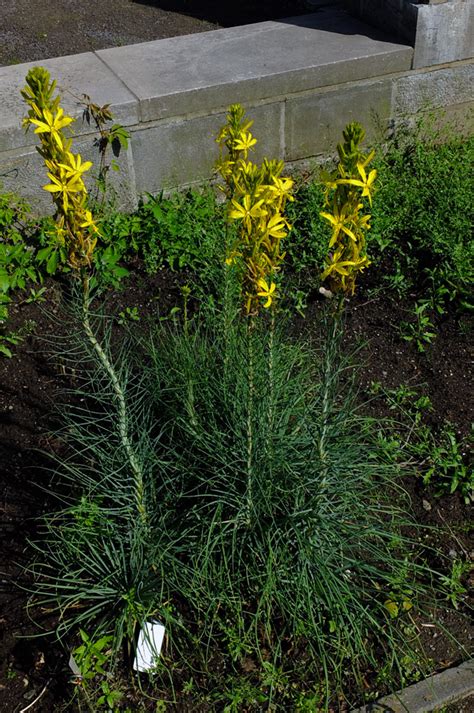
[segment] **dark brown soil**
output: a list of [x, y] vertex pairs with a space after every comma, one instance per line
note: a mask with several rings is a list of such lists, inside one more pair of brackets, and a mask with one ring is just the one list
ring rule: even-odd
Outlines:
[[[67, 382], [59, 369], [46, 356], [48, 337], [66, 332], [68, 326], [60, 320], [61, 287], [52, 281], [48, 286], [47, 305], [23, 304], [12, 309], [9, 329], [28, 329], [31, 333], [16, 350], [14, 359], [0, 359], [0, 505], [2, 512], [0, 539], [0, 601], [2, 613], [0, 620], [0, 711], [19, 711], [46, 687], [46, 691], [33, 709], [37, 713], [74, 709], [67, 703], [73, 688], [68, 682], [67, 655], [46, 637], [21, 638], [40, 633], [25, 613], [27, 595], [17, 584], [29, 585], [19, 566], [28, 561], [27, 538], [35, 532], [35, 517], [48, 508], [47, 497], [41, 487], [47, 483], [42, 467], [46, 459], [37, 451], [54, 452], [55, 444], [46, 434], [54, 425], [53, 413], [58, 396]], [[347, 335], [348, 349], [361, 340], [367, 343], [358, 355], [362, 366], [360, 378], [361, 398], [366, 399], [371, 381], [380, 381], [387, 389], [401, 384], [424, 385], [434, 404], [433, 421], [449, 418], [461, 434], [468, 433], [473, 415], [472, 380], [467, 371], [471, 330], [452, 313], [439, 322], [439, 336], [423, 355], [413, 345], [400, 339], [397, 325], [406, 317], [403, 304], [384, 296], [372, 296], [362, 287], [347, 308]], [[406, 484], [413, 498], [413, 507], [419, 522], [435, 526], [429, 540], [448, 558], [469, 558], [474, 548], [469, 536], [469, 509], [457, 494], [437, 498], [418, 481], [409, 480]], [[471, 650], [473, 630], [465, 616], [466, 606], [464, 602], [458, 611], [441, 610], [436, 614], [458, 643], [448, 640], [440, 628], [423, 619], [416, 620], [428, 657], [433, 660], [433, 672], [459, 663], [466, 655], [460, 649]], [[178, 300], [180, 292], [173, 273], [162, 272], [151, 278], [138, 271], [123, 292], [110, 295], [110, 303], [118, 313], [127, 306], [138, 307], [143, 321], [161, 305], [165, 311]], [[321, 302], [315, 298], [300, 329], [316, 330]], [[372, 402], [372, 413], [377, 416], [391, 415], [379, 402]], [[467, 701], [461, 705], [465, 713], [471, 710]]]
[[15, 64], [55, 57], [195, 33], [293, 15], [307, 12], [303, 0], [243, 0], [237, 3], [224, 2], [219, 0], [56, 0], [0, 0], [0, 65]]

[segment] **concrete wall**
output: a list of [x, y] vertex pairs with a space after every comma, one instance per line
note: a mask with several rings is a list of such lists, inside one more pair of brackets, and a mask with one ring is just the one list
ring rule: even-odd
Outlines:
[[[120, 173], [109, 172], [122, 208], [132, 208], [141, 194], [209, 179], [218, 152], [214, 139], [230, 103], [241, 102], [255, 121], [253, 130], [258, 140], [256, 159], [266, 155], [296, 163], [332, 152], [347, 121], [361, 120], [370, 135], [433, 107], [460, 119], [466, 132], [474, 132], [473, 60], [464, 59], [429, 67], [413, 69], [414, 48], [346, 14], [339, 6], [323, 7], [311, 15], [169, 39], [48, 60], [41, 62], [57, 80], [65, 110], [78, 118], [75, 125], [76, 148], [86, 159], [97, 160], [92, 129], [81, 121], [80, 96], [86, 92], [96, 104], [110, 103], [115, 119], [132, 133], [129, 148], [119, 156]], [[28, 70], [33, 64], [0, 67], [0, 182], [5, 190], [17, 191], [44, 211], [50, 207], [50, 196], [40, 189], [46, 180], [43, 164], [35, 149], [36, 135], [22, 131], [21, 121], [26, 111], [19, 94]]]

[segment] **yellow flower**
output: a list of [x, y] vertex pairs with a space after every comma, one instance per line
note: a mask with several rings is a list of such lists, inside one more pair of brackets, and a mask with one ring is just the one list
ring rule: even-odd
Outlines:
[[342, 276], [347, 277], [353, 272], [362, 270], [371, 263], [365, 255], [363, 258], [358, 257], [352, 260], [341, 260], [343, 249], [342, 247], [339, 251], [337, 249], [332, 257], [331, 262], [321, 276], [321, 280], [323, 281], [334, 272], [335, 272]]
[[333, 226], [333, 232], [329, 244], [330, 249], [337, 241], [341, 231], [348, 235], [355, 243], [357, 239], [353, 231], [348, 227], [347, 223], [350, 219], [343, 208], [340, 210], [334, 205], [334, 215], [326, 212], [322, 212], [319, 214]]
[[235, 199], [232, 199], [231, 204], [235, 207], [229, 211], [229, 218], [236, 220], [242, 220], [248, 232], [251, 233], [252, 224], [252, 220], [261, 217], [265, 214], [265, 210], [261, 208], [264, 202], [262, 199], [253, 204], [252, 203], [252, 197], [248, 194], [243, 196], [242, 205], [238, 203]]
[[246, 181], [250, 184], [258, 179], [260, 171], [259, 167], [255, 164], [250, 161], [240, 161], [240, 170], [245, 181]]
[[285, 238], [287, 234], [285, 228], [290, 226], [285, 219], [278, 213], [274, 214], [264, 226], [265, 235], [273, 237], [279, 239]]
[[357, 166], [359, 173], [361, 177], [361, 181], [363, 188], [362, 197], [367, 196], [371, 206], [372, 200], [372, 196], [371, 192], [372, 188], [372, 185], [376, 179], [377, 173], [376, 169], [371, 170], [367, 176], [364, 165], [359, 163]]
[[273, 177], [273, 184], [270, 188], [281, 198], [285, 198], [290, 201], [294, 201], [294, 198], [291, 193], [294, 183], [293, 179], [287, 178]]
[[371, 226], [370, 227], [369, 221], [371, 220], [371, 216], [372, 215], [368, 214], [362, 216], [357, 219], [357, 223], [358, 227], [365, 230], [369, 230]]
[[80, 223], [80, 227], [83, 228], [89, 228], [92, 232], [96, 233], [100, 233], [99, 232], [98, 228], [94, 221], [91, 211], [86, 209], [83, 217], [85, 218], [84, 222]]
[[57, 176], [48, 172], [48, 176], [53, 183], [43, 186], [43, 189], [49, 192], [58, 194], [62, 196], [63, 205], [64, 211], [67, 211], [69, 204], [69, 196], [76, 193], [86, 190], [81, 179], [75, 175], [69, 178], [66, 176], [61, 168], [59, 176]]
[[348, 179], [340, 180], [339, 183], [344, 184], [348, 184], [358, 186], [363, 188], [362, 197], [367, 197], [371, 206], [372, 202], [372, 185], [376, 179], [377, 173], [376, 169], [374, 169], [367, 175], [363, 164], [358, 162], [357, 167], [358, 171], [361, 177], [361, 180], [355, 179]]
[[56, 115], [53, 115], [52, 112], [45, 108], [42, 114], [43, 120], [37, 119], [30, 119], [30, 123], [37, 125], [35, 132], [36, 134], [49, 133], [61, 150], [63, 147], [62, 138], [60, 134], [61, 129], [67, 126], [75, 120], [71, 117], [63, 116], [64, 113], [62, 108], [59, 108]]
[[243, 151], [246, 158], [250, 148], [252, 148], [257, 142], [250, 132], [246, 131], [241, 131], [238, 138], [234, 142], [234, 148], [240, 151]]
[[216, 163], [216, 169], [221, 175], [225, 179], [232, 175], [234, 163], [233, 161], [227, 159], [223, 159]]
[[57, 164], [63, 169], [68, 177], [74, 176], [74, 175], [79, 177], [85, 172], [89, 170], [93, 166], [92, 162], [88, 161], [82, 163], [82, 160], [80, 154], [75, 155], [67, 151], [66, 156], [69, 163], [68, 164], [62, 163]]
[[257, 293], [257, 296], [267, 298], [263, 308], [267, 308], [271, 306], [273, 300], [273, 296], [275, 292], [276, 286], [275, 282], [271, 282], [270, 287], [264, 279], [260, 279], [256, 282], [261, 291]]

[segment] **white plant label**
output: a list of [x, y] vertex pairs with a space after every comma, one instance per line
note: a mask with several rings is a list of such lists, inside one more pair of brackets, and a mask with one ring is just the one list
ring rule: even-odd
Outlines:
[[165, 627], [157, 621], [145, 622], [140, 631], [137, 643], [135, 659], [133, 665], [134, 670], [141, 672], [147, 671], [155, 667], [157, 659], [159, 658], [163, 642], [165, 631]]

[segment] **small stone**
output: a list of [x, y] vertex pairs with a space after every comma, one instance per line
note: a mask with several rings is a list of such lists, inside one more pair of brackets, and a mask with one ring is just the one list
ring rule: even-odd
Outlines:
[[36, 691], [33, 687], [32, 689], [26, 692], [23, 696], [24, 699], [28, 701], [33, 699], [36, 695], [37, 692]]
[[432, 510], [432, 506], [429, 501], [428, 501], [425, 499], [423, 499], [422, 504], [423, 508], [428, 512]]

